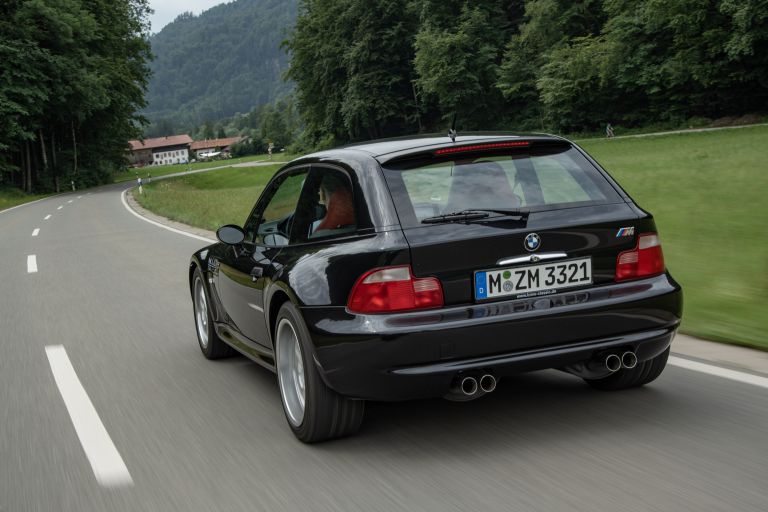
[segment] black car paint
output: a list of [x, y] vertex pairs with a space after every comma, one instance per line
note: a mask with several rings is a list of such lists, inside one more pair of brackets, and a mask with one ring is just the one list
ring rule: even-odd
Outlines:
[[[287, 164], [273, 178], [302, 166], [331, 166], [349, 173], [358, 210], [365, 218], [361, 232], [341, 239], [319, 240], [279, 247], [212, 245], [193, 254], [189, 275], [197, 265], [204, 272], [218, 334], [240, 352], [274, 371], [272, 332], [275, 315], [283, 301], [290, 301], [301, 310], [315, 349], [314, 360], [328, 386], [346, 396], [369, 399], [394, 400], [444, 395], [456, 374], [471, 369], [486, 369], [502, 375], [579, 363], [608, 348], [634, 349], [642, 362], [664, 351], [671, 341], [682, 315], [682, 291], [669, 274], [625, 283], [612, 282], [617, 251], [633, 248], [636, 237], [615, 238], [615, 225], [634, 226], [636, 233], [656, 230], [652, 215], [638, 207], [591, 157], [577, 148], [617, 191], [623, 202], [531, 213], [527, 221], [496, 219], [491, 222], [434, 225], [403, 229], [380, 164], [415, 157], [452, 144], [446, 139], [434, 137], [361, 145], [318, 153]], [[569, 256], [592, 255], [595, 285], [543, 297], [503, 300], [480, 304], [473, 300], [472, 276], [464, 268], [487, 268], [501, 258], [524, 254], [523, 238], [533, 230], [542, 237], [542, 250], [565, 250]], [[353, 314], [345, 308], [348, 296], [358, 277], [372, 268], [411, 263], [415, 275], [440, 277], [447, 306], [437, 310], [377, 315]], [[479, 135], [457, 138], [457, 144], [501, 140], [509, 135]], [[563, 142], [551, 136], [530, 136], [524, 140]], [[253, 267], [261, 268], [258, 277], [250, 275]], [[591, 250], [597, 243], [603, 244], [600, 251]]]

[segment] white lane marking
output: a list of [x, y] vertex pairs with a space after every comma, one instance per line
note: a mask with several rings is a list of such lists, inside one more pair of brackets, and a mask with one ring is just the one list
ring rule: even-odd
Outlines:
[[167, 226], [144, 217], [139, 214], [130, 208], [125, 198], [128, 188], [121, 193], [121, 200], [125, 208], [132, 214], [138, 218], [149, 223], [175, 233], [209, 243], [215, 243], [216, 241], [211, 239], [193, 234]]
[[73, 200], [69, 200], [66, 202], [70, 203], [73, 203]]
[[728, 379], [765, 388], [768, 388], [768, 378], [704, 363], [674, 356], [670, 356], [667, 362], [671, 365], [690, 370], [695, 371]]
[[76, 198], [79, 199], [80, 199], [84, 196], [80, 195]]
[[45, 346], [46, 352], [54, 378], [86, 456], [91, 466], [97, 480], [102, 486], [109, 487], [129, 486], [133, 484], [131, 476], [124, 462], [104, 426], [87, 393], [83, 387], [67, 355], [65, 348], [61, 345]]
[[31, 236], [33, 237], [37, 237], [40, 231], [40, 229], [39, 228], [35, 228], [33, 231]]
[[254, 304], [250, 303], [248, 303], [248, 306], [258, 311], [263, 313], [264, 309]]
[[46, 220], [50, 219], [52, 215], [50, 214], [49, 214], [43, 219]]
[[37, 273], [38, 271], [36, 256], [36, 255], [32, 254], [34, 255], [28, 255], [27, 260], [27, 269], [28, 273]]
[[61, 210], [63, 207], [63, 205], [61, 205], [57, 207], [57, 210]]

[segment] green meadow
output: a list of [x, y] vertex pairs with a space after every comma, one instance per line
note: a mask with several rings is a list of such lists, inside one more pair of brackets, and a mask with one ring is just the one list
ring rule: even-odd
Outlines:
[[653, 213], [661, 236], [667, 267], [684, 288], [685, 308], [682, 331], [707, 339], [749, 345], [768, 350], [768, 236], [768, 154], [768, 126], [757, 126], [748, 128], [623, 139], [596, 139], [579, 141], [580, 145], [591, 154], [612, 174], [639, 205]]
[[143, 207], [170, 219], [210, 230], [214, 230], [223, 225], [232, 223], [242, 225], [267, 182], [282, 164], [268, 166], [234, 167], [156, 181], [142, 188], [144, 192], [141, 196], [134, 188], [134, 196]]

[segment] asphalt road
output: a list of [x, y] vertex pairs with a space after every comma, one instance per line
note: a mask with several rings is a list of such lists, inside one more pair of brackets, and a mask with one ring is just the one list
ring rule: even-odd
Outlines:
[[[216, 363], [205, 360], [197, 348], [187, 282], [187, 257], [204, 243], [164, 230], [136, 218], [120, 202], [121, 185], [47, 199], [0, 214], [0, 511], [220, 511], [497, 510], [546, 511], [565, 510], [768, 511], [768, 392], [765, 388], [671, 366], [656, 382], [646, 388], [611, 394], [593, 391], [576, 378], [550, 370], [503, 381], [495, 393], [475, 402], [460, 404], [441, 400], [369, 405], [363, 428], [356, 437], [309, 447], [296, 441], [285, 423], [274, 375], [240, 357]], [[61, 345], [131, 478], [117, 487], [99, 484], [86, 452], [92, 431], [82, 430], [82, 443], [54, 376], [45, 347]], [[30, 255], [36, 255], [37, 272], [29, 273]]]

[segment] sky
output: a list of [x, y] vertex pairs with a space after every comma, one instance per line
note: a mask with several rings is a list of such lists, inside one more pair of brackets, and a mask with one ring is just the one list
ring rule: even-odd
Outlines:
[[157, 33], [166, 25], [171, 22], [180, 14], [188, 11], [198, 15], [203, 11], [221, 3], [225, 3], [228, 0], [150, 0], [150, 6], [155, 12], [150, 17], [152, 33]]

